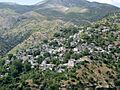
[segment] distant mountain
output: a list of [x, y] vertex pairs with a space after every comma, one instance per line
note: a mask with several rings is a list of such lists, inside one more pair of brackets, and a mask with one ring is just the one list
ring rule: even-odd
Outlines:
[[[58, 5], [59, 7], [60, 5], [68, 7], [98, 7], [101, 5], [102, 6], [107, 5], [105, 6], [110, 6], [115, 8], [116, 7], [111, 5], [100, 3], [94, 2], [90, 2], [86, 0], [45, 0], [41, 2], [36, 5], [41, 5], [39, 6], [43, 5], [47, 5], [45, 6], [49, 5], [56, 6]], [[97, 6], [98, 4], [99, 6]]]
[[75, 22], [80, 23], [84, 23], [89, 21], [93, 21], [97, 20], [101, 18], [109, 13], [114, 12], [120, 8], [111, 5], [98, 3], [96, 2], [90, 2], [86, 0], [46, 0], [31, 6], [23, 5], [14, 4], [6, 3], [0, 3], [0, 9], [8, 8], [13, 10], [17, 13], [22, 13], [22, 14], [30, 11], [34, 11], [39, 13], [51, 19], [61, 19], [65, 21], [71, 21], [75, 23]]
[[13, 10], [18, 13], [22, 13], [21, 14], [26, 12], [31, 11], [37, 8], [34, 6], [21, 5], [13, 3], [0, 3], [0, 9], [3, 9], [8, 8]]
[[118, 8], [116, 7], [111, 5], [98, 3], [96, 2], [90, 2], [86, 0], [47, 0], [45, 1], [41, 4], [40, 2], [39, 9], [35, 10], [38, 12], [44, 15], [49, 17], [50, 19], [53, 18], [57, 18], [67, 21], [71, 21], [75, 23], [76, 21], [77, 25], [79, 23], [86, 23], [84, 22], [88, 23], [89, 21], [93, 21], [97, 20], [101, 18], [109, 13], [114, 12], [120, 8]]
[[[74, 7], [79, 6], [83, 6], [88, 4], [91, 3], [85, 0], [46, 0], [42, 3], [45, 4], [58, 5], [63, 5], [64, 6], [71, 7], [76, 6]], [[41, 5], [41, 4], [40, 3], [40, 5]]]
[[[63, 24], [67, 23], [76, 24], [74, 25], [90, 24], [93, 22], [102, 18], [110, 13], [111, 13], [115, 12], [119, 10], [119, 8], [111, 5], [98, 3], [94, 2], [90, 2], [86, 0], [46, 0], [43, 2], [38, 3], [35, 5], [28, 6], [26, 5], [20, 5], [13, 3], [0, 3], [0, 37], [0, 46], [1, 52], [0, 50], [0, 55], [6, 54], [6, 53], [19, 44], [23, 42], [33, 35], [37, 35], [33, 33], [39, 32], [42, 33], [43, 37], [47, 34], [48, 36], [52, 37], [52, 35], [50, 34], [57, 30], [58, 29], [50, 29], [52, 28], [64, 26]], [[9, 47], [2, 47], [6, 45]], [[52, 32], [50, 33], [48, 33], [48, 30], [49, 32]], [[56, 23], [58, 24], [53, 24]], [[2, 44], [3, 42], [3, 45], [1, 45]]]

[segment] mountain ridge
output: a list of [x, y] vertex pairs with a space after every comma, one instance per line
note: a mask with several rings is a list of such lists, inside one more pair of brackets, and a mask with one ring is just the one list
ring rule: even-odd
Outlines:
[[[67, 23], [68, 22], [72, 23], [76, 25], [84, 25], [88, 24], [88, 25], [95, 21], [96, 21], [102, 18], [110, 13], [116, 12], [116, 11], [120, 10], [120, 9], [114, 6], [106, 4], [102, 4], [93, 2], [91, 2], [84, 0], [47, 0], [45, 1], [40, 3], [40, 5], [33, 5], [29, 6], [27, 5], [23, 5], [13, 4], [15, 5], [4, 3], [0, 3], [0, 27], [0, 32], [1, 38], [4, 38], [5, 42], [8, 42], [5, 44], [10, 44], [10, 47], [8, 47], [5, 53], [4, 54], [5, 54], [13, 48], [22, 42], [24, 42], [24, 40], [33, 34], [37, 31], [44, 33], [41, 31], [40, 26], [45, 20], [49, 22], [51, 21], [51, 22], [55, 21], [60, 20]], [[1, 50], [2, 49], [5, 49], [2, 44]], [[25, 37], [24, 38], [21, 36], [25, 35]], [[54, 25], [51, 25], [51, 27], [54, 27]], [[43, 31], [46, 33], [47, 30]], [[53, 33], [54, 33], [53, 29], [52, 32]], [[4, 53], [0, 53], [0, 54], [4, 55], [2, 54]], [[19, 37], [16, 39], [14, 38]], [[18, 39], [22, 38], [21, 39], [21, 40]], [[45, 25], [47, 26], [46, 23]], [[13, 40], [15, 41], [10, 41]], [[48, 22], [47, 24], [49, 24]], [[47, 27], [46, 29], [48, 29]]]

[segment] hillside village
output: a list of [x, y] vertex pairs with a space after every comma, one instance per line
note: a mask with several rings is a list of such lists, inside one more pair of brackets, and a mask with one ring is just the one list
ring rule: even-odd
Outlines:
[[[119, 47], [120, 49], [119, 43], [119, 39], [120, 31], [115, 30], [114, 27], [109, 27], [110, 23], [108, 26], [103, 23], [102, 24], [104, 25], [93, 25], [93, 27], [79, 27], [81, 28], [76, 27], [72, 27], [65, 29], [64, 28], [59, 31], [60, 32], [55, 33], [54, 37], [50, 40], [44, 40], [39, 46], [28, 48], [30, 49], [22, 50], [18, 51], [18, 52], [15, 57], [12, 57], [11, 60], [17, 59], [22, 60], [23, 63], [28, 60], [30, 60], [27, 62], [30, 62], [33, 68], [36, 66], [40, 65], [41, 66], [55, 66], [51, 64], [47, 64], [47, 62], [52, 63], [54, 63], [49, 60], [54, 59], [55, 59], [62, 62], [64, 64], [70, 66], [69, 63], [74, 66], [75, 63], [78, 63], [85, 60], [82, 60], [86, 58], [86, 61], [90, 61], [92, 57], [98, 53], [110, 54], [112, 49], [118, 51], [113, 58], [119, 60]], [[70, 59], [69, 61], [65, 61], [64, 58], [66, 53], [69, 54], [73, 54], [72, 58], [71, 56], [70, 58], [68, 54], [68, 59]], [[115, 19], [113, 25], [118, 24], [120, 23], [120, 19], [116, 18], [118, 19]], [[44, 61], [39, 62], [38, 59], [42, 59]], [[104, 37], [100, 38], [99, 36], [104, 36]], [[6, 63], [10, 62], [9, 59]], [[94, 40], [94, 39], [96, 39], [96, 43]], [[103, 38], [103, 41], [100, 41], [100, 39], [102, 40]], [[105, 36], [103, 34], [107, 34]], [[99, 38], [97, 38], [98, 36]], [[44, 69], [46, 69], [45, 67]], [[98, 42], [97, 40], [98, 39]], [[94, 41], [91, 41], [92, 40]], [[67, 58], [67, 55], [66, 56]]]
[[[88, 25], [100, 19], [101, 19], [110, 13], [113, 13], [120, 10], [120, 8], [116, 7], [116, 6], [100, 3], [95, 2], [91, 2], [87, 0], [44, 0], [44, 2], [41, 2], [34, 5], [21, 5], [13, 3], [1, 2], [0, 3], [0, 56], [4, 56], [5, 55], [9, 52], [11, 53], [16, 52], [16, 49], [20, 47], [21, 48], [27, 48], [32, 45], [34, 45], [35, 44], [29, 42], [33, 41], [31, 42], [39, 42], [44, 39], [47, 38], [47, 39], [52, 38], [52, 36], [55, 32], [59, 30], [59, 27], [65, 27], [63, 26], [67, 23], [71, 23], [77, 25]], [[28, 45], [24, 46], [24, 43], [28, 43]]]
[[[26, 87], [30, 87], [34, 90], [34, 88], [56, 88], [60, 87], [60, 90], [68, 90], [64, 88], [72, 88], [73, 84], [75, 89], [79, 83], [85, 86], [94, 86], [94, 85], [98, 87], [110, 87], [112, 88], [118, 85], [119, 87], [120, 83], [120, 76], [119, 78], [120, 72], [120, 26], [119, 28], [120, 22], [120, 13], [116, 13], [116, 14], [111, 15], [100, 20], [99, 21], [88, 26], [73, 26], [66, 28], [62, 28], [57, 32], [54, 35], [50, 40], [44, 39], [39, 45], [30, 47], [31, 48], [18, 50], [16, 54], [9, 54], [4, 63], [4, 66], [0, 68], [1, 72], [0, 73], [0, 82], [5, 83], [1, 80], [5, 77], [12, 75], [16, 77], [22, 78], [23, 72], [26, 74], [30, 73], [30, 71], [33, 72], [36, 70], [36, 74], [35, 76], [41, 81], [41, 84], [38, 83], [36, 77], [33, 83], [32, 79], [31, 81], [33, 86], [29, 85]], [[52, 74], [45, 78], [45, 80], [40, 79], [39, 75], [37, 73], [44, 73], [46, 77], [47, 75], [47, 71]], [[50, 82], [50, 76], [57, 81], [53, 84], [57, 83], [57, 86], [46, 86], [51, 83]], [[63, 74], [63, 76], [62, 80], [58, 80], [57, 77], [61, 75], [59, 74]], [[65, 73], [68, 72], [70, 73], [70, 75]], [[17, 68], [12, 69], [13, 66]], [[44, 86], [45, 82], [48, 83]], [[6, 68], [3, 71], [2, 68]], [[91, 73], [93, 73], [93, 76], [91, 76]], [[68, 78], [66, 78], [66, 75], [68, 75]], [[45, 89], [39, 89], [42, 90], [47, 90]], [[57, 90], [55, 89], [49, 89], [52, 90]], [[28, 79], [28, 84], [30, 83]], [[33, 75], [34, 77], [34, 73], [32, 73]], [[53, 73], [57, 73], [57, 76], [56, 74]], [[56, 75], [55, 77], [52, 76]], [[80, 74], [83, 73], [83, 75]], [[19, 66], [14, 66], [17, 65]], [[10, 71], [13, 70], [12, 72]]]

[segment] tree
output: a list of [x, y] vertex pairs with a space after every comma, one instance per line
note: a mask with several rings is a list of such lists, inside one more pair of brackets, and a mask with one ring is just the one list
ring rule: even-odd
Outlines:
[[44, 42], [43, 43], [47, 44], [48, 42], [48, 40], [46, 39], [42, 41]]
[[23, 70], [23, 65], [21, 61], [19, 60], [17, 60], [13, 62], [13, 65], [16, 70], [18, 70], [18, 72], [22, 72]]
[[4, 77], [2, 81], [2, 83], [3, 85], [13, 83], [13, 76], [12, 78], [9, 74], [8, 76]]
[[65, 61], [64, 61], [66, 64], [71, 57], [71, 53], [70, 52], [66, 52], [68, 53], [65, 53], [64, 58]]
[[53, 58], [52, 57], [51, 62], [52, 64], [59, 65], [60, 63], [59, 59]]
[[10, 64], [10, 72], [13, 77], [17, 77], [19, 74], [23, 72], [24, 68], [24, 67], [21, 61], [19, 60], [17, 60], [13, 62], [11, 66]]
[[40, 55], [37, 60], [37, 61], [40, 65], [44, 59], [44, 57]]
[[8, 54], [8, 59], [11, 60], [13, 56], [13, 54]]
[[50, 57], [50, 53], [49, 52], [45, 52], [47, 53], [44, 53], [44, 56], [45, 58]]
[[24, 68], [25, 72], [30, 71], [31, 70], [31, 66], [30, 62], [27, 62], [27, 60], [24, 64]]
[[71, 55], [71, 58], [77, 60], [79, 59], [81, 55], [79, 53], [75, 53]]
[[120, 79], [117, 79], [115, 82], [116, 87], [117, 86], [120, 86]]

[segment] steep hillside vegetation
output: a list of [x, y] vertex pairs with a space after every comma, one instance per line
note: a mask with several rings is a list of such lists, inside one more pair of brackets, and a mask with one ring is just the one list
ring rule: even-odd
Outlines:
[[[38, 38], [39, 42], [41, 39], [39, 35], [35, 36], [35, 33], [39, 32], [44, 40], [45, 36], [46, 38], [51, 37], [54, 32], [56, 32], [53, 30], [56, 30], [62, 26], [64, 26], [64, 24], [65, 22], [61, 20], [52, 20], [50, 21], [46, 19], [48, 18], [35, 12], [31, 11], [32, 12], [28, 12], [21, 15], [18, 14], [18, 15], [14, 17], [12, 12], [11, 18], [10, 16], [6, 17], [5, 17], [4, 22], [0, 21], [4, 24], [0, 25], [4, 27], [5, 28], [1, 28], [1, 35], [0, 37], [4, 39], [0, 41], [2, 42], [0, 43], [4, 43], [7, 47], [8, 45], [7, 49], [5, 46], [1, 45], [1, 49], [0, 54], [2, 55], [6, 53], [17, 45], [21, 43], [25, 40], [30, 40], [27, 38], [32, 37], [32, 33], [34, 36], [34, 37]], [[9, 20], [13, 18], [13, 21]], [[3, 15], [5, 16], [5, 14]], [[8, 24], [5, 24], [6, 23]], [[7, 26], [4, 26], [5, 25]]]
[[24, 41], [20, 43], [15, 47], [11, 50], [10, 51], [9, 53], [15, 53], [16, 51], [17, 50], [22, 49], [25, 48], [23, 49], [30, 47], [30, 46], [34, 46], [35, 44], [35, 46], [39, 44], [42, 40], [48, 39], [49, 40], [52, 36], [53, 38], [54, 33], [58, 31], [60, 28], [65, 27], [69, 27], [69, 26], [74, 24], [70, 23], [66, 23], [60, 20], [56, 20], [50, 21], [45, 20], [42, 22], [37, 22], [37, 24], [35, 23], [34, 22], [33, 26], [31, 26], [33, 29], [32, 33], [29, 38], [25, 39]]
[[[46, 0], [45, 2], [39, 3], [35, 5], [30, 6], [14, 4], [15, 3], [0, 3], [0, 38], [2, 38], [2, 40], [0, 42], [0, 55], [5, 55], [9, 51], [19, 44], [21, 44], [23, 41], [28, 40], [29, 37], [31, 37], [31, 35], [35, 35], [36, 31], [42, 34], [44, 38], [45, 37], [46, 37], [44, 33], [48, 33], [47, 35], [49, 36], [53, 36], [51, 34], [52, 32], [53, 34], [55, 29], [50, 29], [56, 27], [61, 27], [61, 23], [69, 22], [72, 23], [79, 25], [84, 24], [91, 24], [92, 21], [95, 21], [103, 17], [109, 13], [115, 12], [120, 9], [116, 7], [111, 5], [89, 2], [85, 0]], [[58, 25], [56, 26], [56, 22], [60, 24], [60, 26]], [[49, 30], [50, 34], [47, 31]], [[38, 37], [36, 38], [39, 38], [39, 36], [37, 35]], [[55, 24], [55, 26], [54, 27], [54, 22]], [[7, 49], [6, 47], [7, 45]]]
[[81, 27], [73, 26], [66, 28], [62, 28], [54, 34], [53, 38], [49, 40], [43, 40], [43, 42], [36, 46], [34, 44], [32, 47], [25, 49], [21, 49], [16, 52], [16, 54], [9, 54], [8, 57], [0, 60], [0, 89], [19, 90], [19, 89], [30, 90], [66, 90], [70, 89], [74, 90], [79, 90], [83, 89], [87, 87], [94, 87], [98, 88], [102, 87], [109, 88], [113, 88], [120, 85], [120, 26], [119, 28], [120, 22], [120, 13], [115, 13], [89, 26], [83, 26]]

